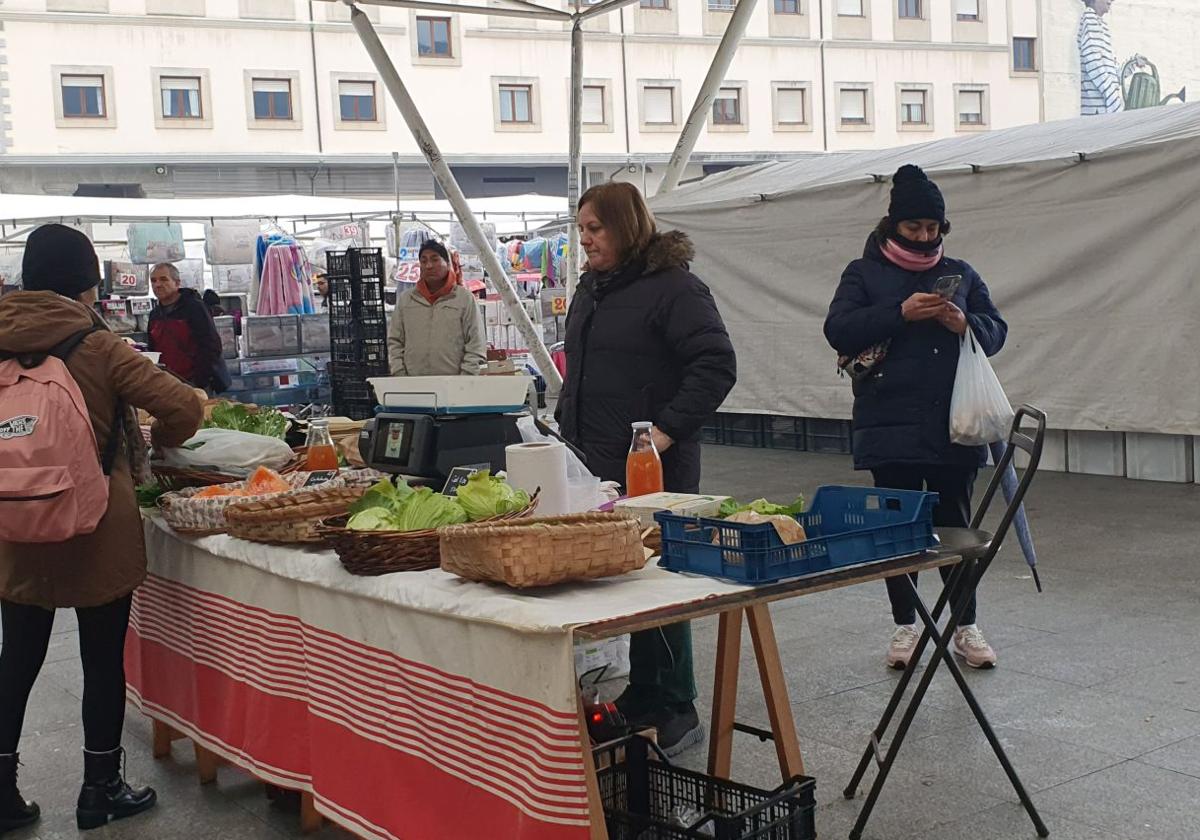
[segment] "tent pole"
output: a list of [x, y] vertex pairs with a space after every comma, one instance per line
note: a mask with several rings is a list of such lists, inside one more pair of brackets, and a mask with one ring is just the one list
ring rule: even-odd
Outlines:
[[580, 17], [575, 17], [571, 33], [571, 72], [569, 153], [567, 180], [567, 192], [569, 224], [568, 229], [568, 253], [566, 265], [566, 281], [568, 300], [573, 298], [579, 278], [580, 254], [580, 239], [577, 222], [577, 207], [581, 191], [582, 168], [581, 163], [583, 88], [583, 37]]
[[549, 388], [556, 392], [561, 388], [562, 380], [541, 337], [537, 335], [532, 320], [523, 305], [511, 280], [503, 269], [446, 161], [366, 14], [352, 4], [351, 21], [365, 48], [425, 157], [433, 173], [469, 238], [478, 250], [486, 271], [500, 294], [520, 334], [527, 344]]
[[756, 0], [738, 0], [710, 67], [667, 166], [656, 194], [661, 195], [668, 193], [678, 185], [700, 134], [707, 121], [717, 92], [727, 72], [756, 4]]

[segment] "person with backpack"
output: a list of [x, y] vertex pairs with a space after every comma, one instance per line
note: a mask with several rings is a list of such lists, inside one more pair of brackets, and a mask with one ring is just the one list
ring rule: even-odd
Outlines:
[[125, 705], [124, 645], [133, 591], [147, 576], [142, 524], [133, 486], [146, 478], [146, 451], [133, 409], [142, 408], [155, 418], [150, 435], [157, 447], [177, 447], [194, 435], [202, 419], [202, 405], [193, 390], [134, 350], [106, 327], [92, 308], [100, 278], [97, 255], [84, 233], [59, 225], [44, 225], [29, 235], [23, 259], [24, 290], [0, 299], [0, 663], [0, 833], [38, 821], [40, 808], [22, 797], [17, 786], [18, 745], [28, 698], [47, 652], [57, 608], [76, 608], [84, 679], [84, 778], [75, 812], [79, 829], [89, 829], [148, 810], [157, 802], [153, 789], [130, 787], [124, 779], [121, 742]]

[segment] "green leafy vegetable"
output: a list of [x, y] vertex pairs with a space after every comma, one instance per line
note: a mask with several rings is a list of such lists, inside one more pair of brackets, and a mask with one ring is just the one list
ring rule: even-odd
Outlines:
[[137, 486], [135, 491], [139, 507], [146, 508], [152, 508], [156, 506], [158, 500], [166, 491], [155, 482], [151, 482]]
[[271, 408], [260, 408], [253, 413], [246, 404], [227, 402], [223, 402], [214, 406], [210, 418], [204, 422], [204, 428], [217, 428], [244, 432], [283, 439], [286, 433], [289, 421], [281, 412]]
[[721, 504], [718, 514], [720, 518], [726, 518], [740, 512], [747, 511], [753, 511], [764, 516], [778, 515], [795, 516], [804, 512], [804, 501], [803, 496], [799, 496], [791, 505], [779, 505], [760, 498], [748, 504], [743, 505], [732, 499], [728, 499]]
[[490, 475], [490, 471], [483, 470], [473, 474], [463, 486], [458, 489], [457, 498], [471, 521], [477, 521], [522, 510], [530, 504], [530, 496], [524, 491], [516, 490], [504, 480]]
[[465, 523], [468, 519], [466, 512], [457, 499], [433, 492], [430, 488], [424, 487], [415, 491], [403, 501], [397, 513], [400, 526], [399, 531], [434, 529], [448, 525]]
[[387, 508], [375, 507], [363, 510], [351, 516], [347, 523], [347, 529], [368, 531], [381, 530], [400, 530], [398, 523]]
[[349, 508], [349, 514], [354, 515], [375, 508], [383, 508], [390, 511], [394, 511], [406, 497], [412, 494], [413, 490], [406, 483], [396, 486], [389, 478], [384, 478], [368, 489], [364, 495]]

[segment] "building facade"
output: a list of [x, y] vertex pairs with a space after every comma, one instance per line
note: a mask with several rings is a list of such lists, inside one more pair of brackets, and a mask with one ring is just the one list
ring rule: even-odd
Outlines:
[[[285, 192], [374, 196], [393, 193], [393, 152], [398, 154], [398, 187], [405, 196], [433, 196], [435, 188], [417, 148], [349, 23], [347, 6], [321, 0], [0, 0], [0, 191], [169, 196]], [[901, 145], [1036, 121], [1042, 117], [1040, 3], [1055, 0], [760, 0], [699, 142], [687, 177], [752, 162], [821, 152]], [[561, 22], [364, 6], [468, 194], [565, 193], [569, 98], [569, 27]], [[586, 24], [583, 154], [589, 183], [616, 176], [643, 182], [653, 191], [737, 0], [642, 0]]]

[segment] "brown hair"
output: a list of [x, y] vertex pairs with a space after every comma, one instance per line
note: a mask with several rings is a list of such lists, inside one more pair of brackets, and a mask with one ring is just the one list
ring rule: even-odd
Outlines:
[[639, 190], [632, 184], [621, 182], [608, 182], [589, 188], [579, 200], [577, 210], [581, 210], [586, 205], [590, 204], [593, 212], [616, 242], [621, 264], [644, 251], [657, 231], [654, 218]]

